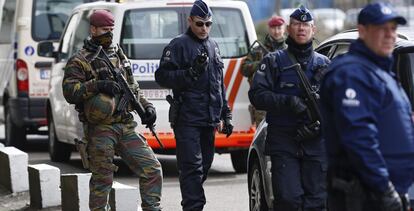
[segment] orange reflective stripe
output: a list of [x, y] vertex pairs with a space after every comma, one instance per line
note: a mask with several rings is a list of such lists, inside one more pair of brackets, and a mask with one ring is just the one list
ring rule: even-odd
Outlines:
[[224, 84], [227, 89], [229, 85], [229, 84], [235, 68], [237, 61], [236, 59], [231, 59], [228, 66], [224, 79]]
[[230, 107], [231, 111], [233, 108], [233, 106], [237, 95], [243, 78], [243, 75], [239, 72], [241, 71], [237, 71], [236, 79], [235, 80], [233, 85], [228, 99], [228, 103]]

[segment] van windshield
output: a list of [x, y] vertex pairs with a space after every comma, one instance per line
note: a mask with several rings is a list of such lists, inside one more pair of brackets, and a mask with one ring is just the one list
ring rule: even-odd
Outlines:
[[[183, 26], [183, 24], [187, 24], [187, 20], [181, 14], [183, 10], [179, 8], [143, 9], [130, 10], [126, 12], [124, 17], [121, 35], [121, 45], [130, 59], [160, 59], [162, 52], [165, 47], [173, 38], [182, 33], [187, 29], [187, 25]], [[212, 11], [214, 15], [213, 20], [214, 23], [211, 30], [210, 35], [218, 44], [223, 58], [231, 58], [244, 56], [247, 52], [248, 46], [248, 41], [246, 37], [246, 28], [240, 11], [235, 9], [223, 8], [216, 8], [212, 7]]]
[[87, 0], [34, 0], [33, 6], [32, 21], [32, 36], [35, 41], [50, 40], [58, 40], [64, 28], [66, 22], [74, 7], [85, 2], [90, 2]]

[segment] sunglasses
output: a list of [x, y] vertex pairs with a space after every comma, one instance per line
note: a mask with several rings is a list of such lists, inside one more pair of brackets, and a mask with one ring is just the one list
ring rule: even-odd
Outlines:
[[203, 27], [205, 24], [206, 27], [210, 27], [213, 23], [212, 21], [205, 21], [207, 22], [200, 21], [196, 21], [195, 24], [197, 27]]

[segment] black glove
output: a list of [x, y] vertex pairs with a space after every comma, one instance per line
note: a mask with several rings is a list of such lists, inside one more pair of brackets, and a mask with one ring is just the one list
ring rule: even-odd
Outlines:
[[299, 115], [300, 114], [301, 114], [307, 110], [307, 106], [306, 106], [301, 98], [296, 96], [290, 96], [288, 100], [288, 104], [291, 108], [294, 113]]
[[147, 125], [153, 125], [155, 123], [156, 119], [156, 112], [155, 107], [152, 106], [152, 105], [145, 107], [145, 118], [142, 119], [142, 124]]
[[94, 68], [98, 75], [98, 79], [101, 80], [107, 80], [111, 78], [111, 73], [109, 69], [105, 63], [105, 62], [102, 61], [98, 59], [94, 59], [91, 63], [92, 67]]
[[320, 134], [320, 126], [318, 121], [317, 123], [315, 123], [307, 125], [303, 125], [297, 129], [297, 133], [296, 138], [297, 141], [304, 141], [313, 139], [319, 136]]
[[187, 71], [188, 75], [194, 80], [198, 80], [199, 76], [208, 69], [207, 68], [207, 67], [209, 60], [208, 56], [205, 54], [200, 54], [199, 56], [198, 54], [193, 62], [192, 67], [190, 67]]
[[378, 204], [379, 209], [380, 207], [380, 211], [402, 211], [403, 207], [401, 199], [399, 195], [396, 191], [392, 183], [390, 181], [387, 188], [388, 189], [384, 192], [372, 192], [373, 198]]
[[226, 134], [226, 137], [228, 137], [232, 134], [233, 130], [233, 126], [230, 119], [229, 120], [228, 118], [224, 120], [223, 123], [223, 127], [221, 132], [224, 134]]
[[114, 96], [121, 93], [121, 89], [119, 85], [114, 81], [110, 80], [98, 80], [97, 82], [96, 80], [96, 85], [98, 92], [106, 94], [113, 97]]

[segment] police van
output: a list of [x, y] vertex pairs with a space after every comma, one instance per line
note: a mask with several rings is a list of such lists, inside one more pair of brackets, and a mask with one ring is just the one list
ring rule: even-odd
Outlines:
[[5, 122], [5, 144], [20, 147], [24, 145], [26, 138], [26, 134], [37, 134], [46, 133], [46, 129], [43, 130], [47, 124], [46, 111], [46, 101], [48, 97], [50, 72], [53, 59], [39, 56], [38, 52], [36, 51], [38, 43], [45, 40], [55, 40], [56, 45], [65, 26], [66, 22], [74, 7], [85, 2], [90, 2], [90, 0], [17, 0], [2, 0], [0, 3], [1, 14], [2, 18], [0, 24], [0, 107], [3, 114], [0, 118]]
[[[157, 69], [164, 48], [173, 38], [187, 30], [187, 18], [193, 4], [194, 0], [182, 0], [176, 1], [157, 0], [153, 1], [140, 1], [120, 3], [109, 3], [99, 2], [85, 4], [75, 8], [67, 24], [59, 44], [58, 52], [52, 52], [55, 60], [51, 74], [49, 97], [47, 104], [47, 111], [49, 127], [49, 140], [50, 156], [53, 161], [68, 161], [75, 138], [83, 137], [82, 126], [78, 120], [78, 116], [73, 105], [69, 105], [65, 100], [62, 93], [62, 80], [64, 73], [63, 69], [71, 55], [83, 47], [83, 41], [89, 34], [89, 16], [95, 9], [106, 9], [112, 11], [115, 17], [114, 42], [119, 43], [128, 57], [131, 61], [134, 77], [138, 81], [145, 96], [156, 108], [157, 112], [156, 131], [165, 148], [161, 149], [155, 139], [144, 126], [137, 126], [137, 132], [143, 133], [152, 148], [159, 153], [173, 153], [176, 146], [173, 132], [168, 121], [169, 104], [166, 100], [166, 96], [171, 93], [171, 90], [161, 87], [155, 82], [154, 73]], [[257, 39], [252, 19], [247, 6], [245, 2], [225, 0], [217, 1], [206, 1], [213, 13], [213, 24], [210, 35], [218, 44], [225, 64], [224, 80], [228, 102], [233, 112], [234, 133], [228, 138], [221, 134], [217, 134], [215, 144], [217, 153], [231, 153], [234, 168], [238, 172], [246, 171], [247, 150], [252, 140], [255, 130], [251, 123], [250, 114], [248, 110], [249, 100], [247, 95], [249, 87], [247, 80], [240, 73], [241, 65], [248, 51], [249, 46]], [[40, 46], [46, 56], [51, 53], [47, 42]], [[138, 116], [134, 116], [137, 122], [141, 122]]]

